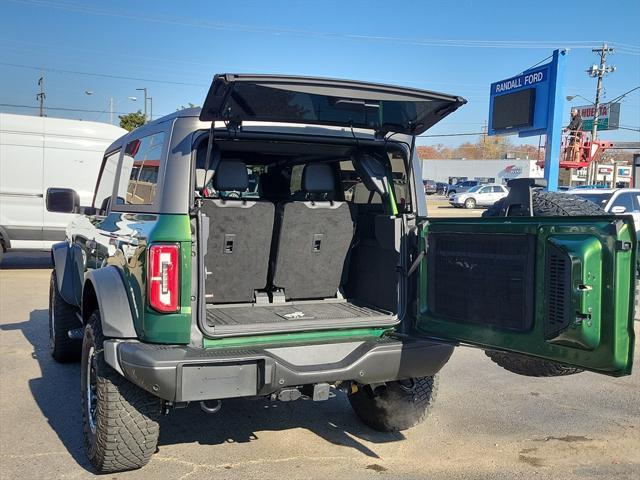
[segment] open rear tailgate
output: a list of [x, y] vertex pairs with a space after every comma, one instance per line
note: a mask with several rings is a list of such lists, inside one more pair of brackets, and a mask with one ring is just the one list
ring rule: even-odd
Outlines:
[[213, 121], [220, 120], [233, 122], [254, 121], [313, 124], [370, 129], [380, 134], [391, 132], [414, 135], [422, 133], [466, 102], [462, 97], [415, 89], [363, 82], [307, 77], [233, 74], [221, 74], [215, 76], [203, 106], [200, 116], [201, 121]]

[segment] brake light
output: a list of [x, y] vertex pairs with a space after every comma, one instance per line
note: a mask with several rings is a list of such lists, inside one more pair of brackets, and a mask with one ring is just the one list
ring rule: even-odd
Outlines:
[[179, 245], [175, 244], [151, 245], [148, 251], [147, 280], [148, 284], [148, 301], [150, 306], [157, 311], [165, 313], [173, 312], [177, 312], [179, 308], [179, 258], [180, 252]]

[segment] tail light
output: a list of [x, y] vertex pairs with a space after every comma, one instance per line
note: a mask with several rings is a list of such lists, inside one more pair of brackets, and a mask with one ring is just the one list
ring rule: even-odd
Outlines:
[[150, 306], [157, 311], [166, 313], [179, 311], [179, 265], [180, 249], [178, 244], [156, 244], [149, 247], [148, 254], [147, 276], [148, 288], [148, 301]]

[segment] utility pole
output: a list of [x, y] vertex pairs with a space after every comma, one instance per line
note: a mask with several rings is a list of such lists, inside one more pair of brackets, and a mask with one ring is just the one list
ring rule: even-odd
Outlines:
[[485, 152], [486, 140], [488, 129], [487, 122], [485, 119], [482, 129], [482, 145], [481, 143], [482, 152], [481, 157], [482, 155], [482, 159], [485, 159]]
[[148, 120], [147, 111], [147, 102], [148, 98], [147, 93], [147, 89], [146, 87], [144, 88], [138, 88], [135, 90], [139, 91], [143, 91], [144, 93], [144, 112], [145, 124]]
[[110, 97], [109, 100], [109, 107], [110, 117], [110, 121], [109, 123], [113, 125], [114, 121], [114, 101], [113, 97]]
[[147, 97], [149, 98], [150, 108], [150, 121], [154, 120], [153, 119], [153, 98], [151, 97]]
[[39, 100], [39, 115], [40, 117], [44, 117], [44, 100], [46, 97], [44, 90], [44, 83], [45, 79], [44, 74], [43, 72], [42, 74], [38, 81], [38, 84], [40, 88], [40, 92], [36, 95], [36, 99]]
[[[597, 140], [598, 123], [599, 117], [600, 99], [602, 88], [602, 81], [605, 74], [615, 71], [615, 67], [612, 66], [606, 67], [606, 57], [607, 53], [613, 53], [615, 49], [608, 47], [607, 43], [603, 43], [603, 47], [592, 49], [592, 52], [600, 55], [600, 63], [599, 67], [595, 64], [591, 66], [587, 72], [592, 77], [596, 77], [597, 79], [596, 95], [594, 105], [595, 109], [591, 137], [592, 144]], [[595, 182], [596, 174], [596, 165], [592, 161], [589, 165], [587, 176], [587, 184], [592, 184]]]

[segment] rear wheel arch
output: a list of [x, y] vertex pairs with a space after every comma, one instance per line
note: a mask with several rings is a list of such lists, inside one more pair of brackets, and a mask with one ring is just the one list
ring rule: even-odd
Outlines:
[[82, 314], [85, 325], [95, 310], [99, 310], [104, 336], [112, 338], [137, 338], [134, 322], [134, 317], [130, 305], [130, 301], [121, 275], [118, 268], [114, 266], [108, 266], [90, 271], [86, 273], [82, 297]]

